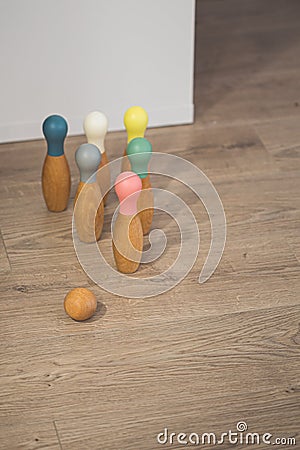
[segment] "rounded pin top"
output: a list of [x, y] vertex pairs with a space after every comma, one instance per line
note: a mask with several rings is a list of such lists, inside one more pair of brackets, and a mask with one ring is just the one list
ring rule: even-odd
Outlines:
[[46, 118], [43, 123], [42, 127], [43, 133], [47, 142], [48, 150], [47, 148], [48, 155], [53, 156], [60, 156], [64, 154], [64, 149], [63, 144], [68, 131], [68, 125], [66, 121], [62, 116], [58, 115], [51, 115]]
[[97, 111], [93, 111], [86, 116], [83, 123], [84, 132], [85, 132], [88, 142], [97, 146], [101, 152], [101, 153], [105, 153], [104, 141], [108, 128], [108, 120], [106, 116], [101, 112]]
[[133, 139], [137, 137], [144, 137], [145, 131], [147, 127], [148, 123], [148, 115], [144, 108], [137, 106], [133, 106], [126, 111], [124, 115], [124, 124], [127, 131], [128, 139], [128, 143]]
[[125, 215], [132, 215], [136, 214], [137, 210], [137, 202], [140, 192], [142, 188], [142, 184], [140, 178], [134, 173], [130, 171], [126, 171], [121, 173], [116, 179], [115, 186], [115, 190], [120, 202], [120, 212]]
[[151, 157], [152, 151], [152, 146], [150, 142], [145, 138], [136, 138], [129, 142], [127, 147], [126, 152], [130, 161], [132, 171], [136, 173], [140, 178], [145, 178], [148, 174], [148, 165]]
[[80, 172], [80, 181], [87, 183], [87, 182], [91, 183], [96, 182], [96, 173], [99, 167], [101, 160], [101, 154], [97, 146], [87, 143], [82, 145], [75, 151], [75, 160]]

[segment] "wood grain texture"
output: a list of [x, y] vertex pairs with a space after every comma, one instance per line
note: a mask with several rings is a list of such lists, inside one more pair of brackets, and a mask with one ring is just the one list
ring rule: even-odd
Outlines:
[[10, 449], [17, 450], [35, 450], [39, 449], [56, 450], [61, 450], [61, 446], [57, 434], [55, 422], [47, 421], [39, 421], [41, 420], [32, 421], [20, 416], [17, 420], [7, 418], [1, 421], [0, 450], [6, 450]]
[[112, 239], [112, 245], [115, 262], [118, 270], [123, 273], [128, 274], [136, 272], [140, 264], [143, 247], [143, 231], [139, 216], [140, 215], [133, 216], [129, 216], [119, 213], [114, 226]]
[[138, 199], [137, 203], [137, 207], [139, 212], [139, 216], [141, 223], [144, 235], [148, 234], [150, 230], [152, 223], [154, 211], [153, 207], [154, 205], [153, 193], [151, 187], [150, 177], [149, 175], [141, 180], [142, 182], [142, 190]]
[[[284, 448], [299, 448], [300, 311], [299, 306], [300, 278], [299, 118], [300, 2], [281, 0], [200, 0], [197, 5], [195, 83], [195, 124], [147, 130], [146, 135], [156, 150], [182, 156], [204, 171], [214, 184], [224, 205], [227, 223], [227, 241], [222, 260], [212, 278], [201, 286], [197, 281], [210, 246], [210, 222], [204, 207], [190, 190], [179, 182], [151, 174], [152, 187], [168, 189], [181, 197], [191, 208], [199, 225], [201, 251], [191, 271], [176, 288], [158, 297], [142, 299], [116, 297], [95, 285], [83, 271], [77, 259], [72, 240], [72, 207], [54, 215], [45, 208], [40, 178], [46, 146], [44, 141], [9, 143], [0, 146], [0, 255], [1, 338], [0, 343], [0, 448], [4, 450], [44, 448], [66, 450], [148, 450], [184, 447], [156, 445], [156, 435], [167, 426], [173, 432], [222, 432], [235, 428], [237, 421], [246, 420], [250, 431], [297, 438], [297, 445]], [[150, 264], [141, 264], [134, 276], [143, 278], [164, 271], [177, 258], [180, 234], [174, 221], [161, 211], [155, 211], [152, 227], [163, 229], [168, 239], [167, 248], [161, 258]], [[64, 297], [70, 290], [80, 286], [91, 289], [97, 298], [98, 306], [93, 318], [81, 323], [70, 320], [63, 308]], [[111, 220], [118, 203], [115, 194], [111, 193], [106, 208], [99, 247], [110, 265], [114, 266], [111, 244]], [[65, 149], [72, 178], [71, 199], [76, 195], [78, 173], [74, 158], [75, 149], [86, 140], [84, 136], [66, 138]], [[110, 159], [119, 157], [126, 144], [126, 131], [107, 134], [106, 143]]]
[[260, 137], [263, 143], [273, 157], [280, 170], [300, 170], [300, 129], [297, 125], [299, 124], [299, 117], [294, 117], [296, 118], [281, 119], [276, 122], [276, 127], [270, 125], [270, 123], [258, 124], [254, 127]]
[[64, 154], [57, 157], [51, 156], [47, 154], [44, 163], [42, 173], [42, 188], [45, 201], [49, 211], [60, 212], [66, 209], [67, 207], [70, 194], [70, 187], [71, 183], [69, 166], [66, 158]]
[[104, 151], [101, 155], [101, 162], [98, 168], [102, 170], [101, 171], [97, 173], [97, 181], [99, 185], [102, 194], [104, 194], [103, 201], [105, 206], [107, 202], [108, 192], [110, 188], [110, 172], [109, 167], [107, 164], [109, 163], [106, 151]]
[[2, 234], [0, 229], [0, 281], [4, 281], [4, 278], [9, 274], [11, 270], [11, 266], [7, 253], [4, 241], [2, 235]]
[[74, 219], [79, 239], [83, 242], [90, 243], [100, 239], [104, 221], [104, 206], [101, 192], [98, 183], [84, 183], [80, 182], [76, 194], [74, 202]]
[[[13, 361], [19, 360], [19, 370], [14, 376], [10, 365], [10, 375], [2, 379], [2, 386], [11, 399], [10, 408], [11, 418], [19, 411], [26, 411], [34, 388], [35, 400], [28, 412], [28, 419], [34, 417], [56, 417], [59, 434], [61, 420], [64, 431], [70, 430], [66, 437], [62, 432], [61, 441], [76, 448], [83, 448], [82, 441], [89, 442], [88, 448], [96, 449], [100, 439], [105, 439], [105, 429], [115, 431], [116, 435], [106, 447], [116, 449], [119, 443], [118, 433], [126, 437], [128, 449], [132, 443], [131, 430], [145, 440], [145, 448], [150, 448], [154, 432], [171, 423], [176, 431], [188, 425], [197, 426], [204, 431], [204, 426], [219, 432], [233, 426], [239, 418], [247, 419], [250, 428], [267, 428], [273, 432], [294, 434], [298, 428], [297, 418], [299, 367], [296, 362], [299, 356], [299, 307], [275, 308], [254, 313], [229, 314], [211, 318], [208, 325], [206, 317], [190, 319], [186, 328], [186, 320], [174, 320], [172, 315], [162, 317], [159, 328], [155, 321], [142, 324], [131, 324], [124, 329], [124, 324], [115, 322], [113, 328], [109, 322], [92, 334], [78, 332], [62, 337], [24, 342], [24, 350], [31, 358], [26, 372], [21, 370], [25, 355], [17, 351]], [[74, 418], [83, 419], [84, 425], [75, 431], [71, 423]], [[16, 392], [23, 392], [21, 397], [14, 396]], [[101, 416], [101, 425], [94, 427]], [[150, 434], [148, 422], [152, 423]]]
[[127, 171], [131, 171], [131, 165], [128, 157], [126, 151], [126, 146], [123, 153], [123, 157], [121, 166], [121, 170], [122, 172]]
[[196, 78], [200, 79], [195, 85], [195, 103], [199, 106], [196, 118], [197, 123], [214, 125], [275, 120], [287, 117], [300, 116], [299, 99], [298, 93], [300, 80], [295, 74], [299, 69], [299, 48], [297, 44], [300, 33], [298, 25], [299, 15], [297, 0], [291, 0], [288, 4], [283, 0], [267, 0], [263, 2], [246, 0], [240, 4], [235, 0], [212, 0], [205, 0], [197, 2], [195, 65]]

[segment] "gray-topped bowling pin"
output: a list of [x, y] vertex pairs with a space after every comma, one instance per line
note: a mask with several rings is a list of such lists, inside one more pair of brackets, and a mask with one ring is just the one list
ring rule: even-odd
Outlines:
[[76, 163], [79, 169], [80, 175], [80, 181], [77, 190], [74, 202], [74, 212], [76, 228], [80, 240], [84, 242], [93, 242], [99, 239], [102, 231], [104, 218], [104, 208], [102, 196], [100, 188], [97, 182], [96, 175], [97, 170], [101, 161], [101, 154], [97, 146], [90, 144], [83, 144], [76, 150], [75, 157]]

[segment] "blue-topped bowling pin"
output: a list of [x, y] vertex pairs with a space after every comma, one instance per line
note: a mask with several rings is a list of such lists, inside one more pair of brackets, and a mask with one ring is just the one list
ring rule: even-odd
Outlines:
[[47, 144], [47, 154], [44, 163], [42, 173], [42, 186], [43, 194], [47, 207], [49, 211], [59, 212], [65, 210], [67, 206], [70, 194], [70, 189], [71, 183], [69, 166], [64, 153], [64, 142], [68, 129], [67, 121], [62, 117], [58, 115], [51, 115], [44, 120], [42, 128]]

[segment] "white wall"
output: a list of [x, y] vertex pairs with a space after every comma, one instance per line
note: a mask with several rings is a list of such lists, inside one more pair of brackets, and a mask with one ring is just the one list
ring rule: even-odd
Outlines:
[[0, 0], [0, 47], [1, 51], [0, 116], [0, 142], [41, 137], [41, 122], [49, 114], [58, 113], [66, 117], [70, 127], [70, 134], [81, 134], [83, 117], [90, 111], [99, 109], [108, 115], [111, 129], [123, 129], [123, 114], [128, 107], [137, 104], [143, 106], [149, 113], [149, 126], [156, 126], [193, 122], [194, 0], [193, 0]]

